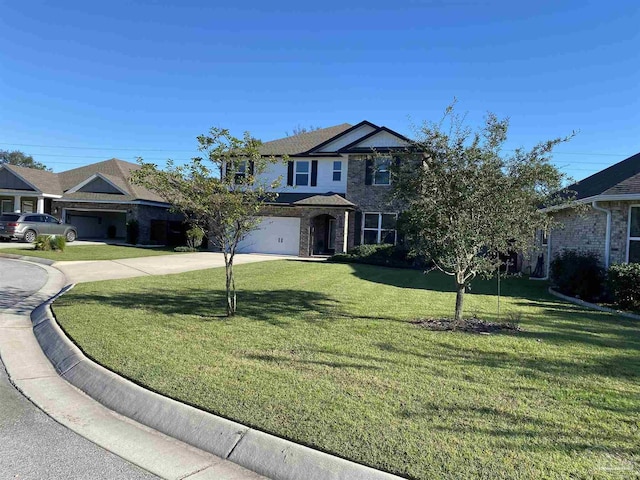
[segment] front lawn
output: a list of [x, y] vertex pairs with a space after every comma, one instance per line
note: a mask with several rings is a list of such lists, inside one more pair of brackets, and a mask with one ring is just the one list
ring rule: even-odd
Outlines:
[[42, 251], [31, 248], [21, 249], [17, 249], [9, 248], [0, 250], [0, 254], [4, 253], [44, 258], [57, 261], [76, 261], [99, 260], [108, 260], [132, 258], [173, 254], [175, 253], [172, 248], [165, 247], [153, 248], [146, 248], [122, 246], [110, 245], [80, 245], [76, 246], [67, 246], [63, 252], [57, 251]]
[[[487, 335], [429, 331], [410, 323], [413, 318], [451, 316], [455, 299], [450, 278], [437, 274], [362, 265], [278, 261], [236, 266], [240, 315], [230, 320], [220, 316], [224, 308], [224, 268], [183, 274], [81, 284], [53, 305], [59, 322], [88, 355], [109, 368], [158, 392], [254, 427], [371, 466], [415, 479], [510, 478], [635, 478], [640, 475], [640, 335], [637, 323], [600, 313], [589, 312], [549, 296], [543, 283], [514, 279], [502, 282], [502, 319], [520, 322], [523, 332]], [[495, 280], [475, 283], [473, 293], [466, 297], [466, 314], [496, 320]]]

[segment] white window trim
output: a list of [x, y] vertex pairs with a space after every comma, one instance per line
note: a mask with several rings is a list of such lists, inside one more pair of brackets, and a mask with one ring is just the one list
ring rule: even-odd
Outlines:
[[[391, 186], [391, 181], [390, 168], [393, 161], [393, 156], [386, 156], [374, 157], [373, 160], [372, 185], [377, 186]], [[389, 172], [389, 179], [388, 183], [376, 183], [376, 172]], [[389, 165], [386, 170], [379, 170], [376, 164], [378, 160], [382, 160], [383, 159], [389, 159]]]
[[[343, 164], [342, 160], [334, 160], [332, 164], [332, 181], [335, 182], [341, 182], [342, 180], [342, 173], [343, 167], [342, 169]], [[336, 173], [340, 173], [340, 178], [339, 180], [335, 180], [334, 176], [335, 174]], [[336, 169], [334, 164], [339, 162], [340, 164], [340, 169]]]
[[[311, 161], [307, 160], [296, 160], [294, 163], [294, 175], [293, 182], [294, 186], [310, 186], [311, 182]], [[307, 184], [298, 184], [297, 179], [298, 174], [307, 176]], [[298, 172], [298, 165], [301, 163], [306, 163], [308, 166], [307, 172]]]
[[[361, 233], [361, 237], [360, 242], [363, 246], [364, 242], [364, 236], [365, 230], [372, 231], [377, 230], [377, 244], [381, 243], [382, 232], [387, 230], [382, 228], [382, 215], [394, 215], [397, 222], [398, 212], [363, 212], [362, 214]], [[365, 219], [366, 215], [378, 215], [378, 226], [376, 229], [372, 228], [365, 228]], [[393, 229], [394, 233], [394, 240], [393, 244], [396, 245], [397, 243], [397, 226]]]
[[640, 204], [630, 204], [628, 214], [627, 237], [626, 259], [626, 263], [629, 263], [630, 247], [631, 241], [640, 241], [640, 237], [631, 237], [631, 218], [632, 208], [636, 208], [640, 209]]

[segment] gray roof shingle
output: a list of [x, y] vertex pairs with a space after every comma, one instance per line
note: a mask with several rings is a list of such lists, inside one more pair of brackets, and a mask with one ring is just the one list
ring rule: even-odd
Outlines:
[[569, 186], [568, 189], [577, 193], [577, 199], [582, 199], [600, 195], [640, 194], [640, 152], [634, 155]]
[[346, 123], [334, 126], [320, 129], [309, 132], [270, 141], [263, 143], [260, 147], [260, 153], [263, 155], [271, 155], [275, 156], [288, 155], [293, 155], [305, 152], [320, 144], [349, 129], [352, 125]]

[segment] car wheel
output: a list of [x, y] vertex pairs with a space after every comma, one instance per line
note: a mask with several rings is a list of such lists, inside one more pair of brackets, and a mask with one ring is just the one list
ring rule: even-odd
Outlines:
[[24, 241], [28, 243], [33, 243], [36, 239], [37, 236], [35, 231], [31, 230], [27, 230], [24, 235]]
[[68, 242], [72, 242], [76, 240], [76, 232], [72, 230], [69, 230], [66, 235], [66, 241]]

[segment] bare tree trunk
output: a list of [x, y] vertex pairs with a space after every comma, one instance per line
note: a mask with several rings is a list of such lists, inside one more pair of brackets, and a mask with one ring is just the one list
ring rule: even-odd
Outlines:
[[465, 286], [464, 283], [460, 283], [456, 282], [457, 284], [456, 303], [455, 307], [454, 326], [456, 329], [462, 322], [463, 306], [465, 290]]
[[225, 260], [226, 286], [226, 311], [228, 317], [234, 316], [236, 312], [237, 301], [235, 287], [235, 282], [233, 274], [233, 257], [229, 257], [226, 253], [224, 256]]

